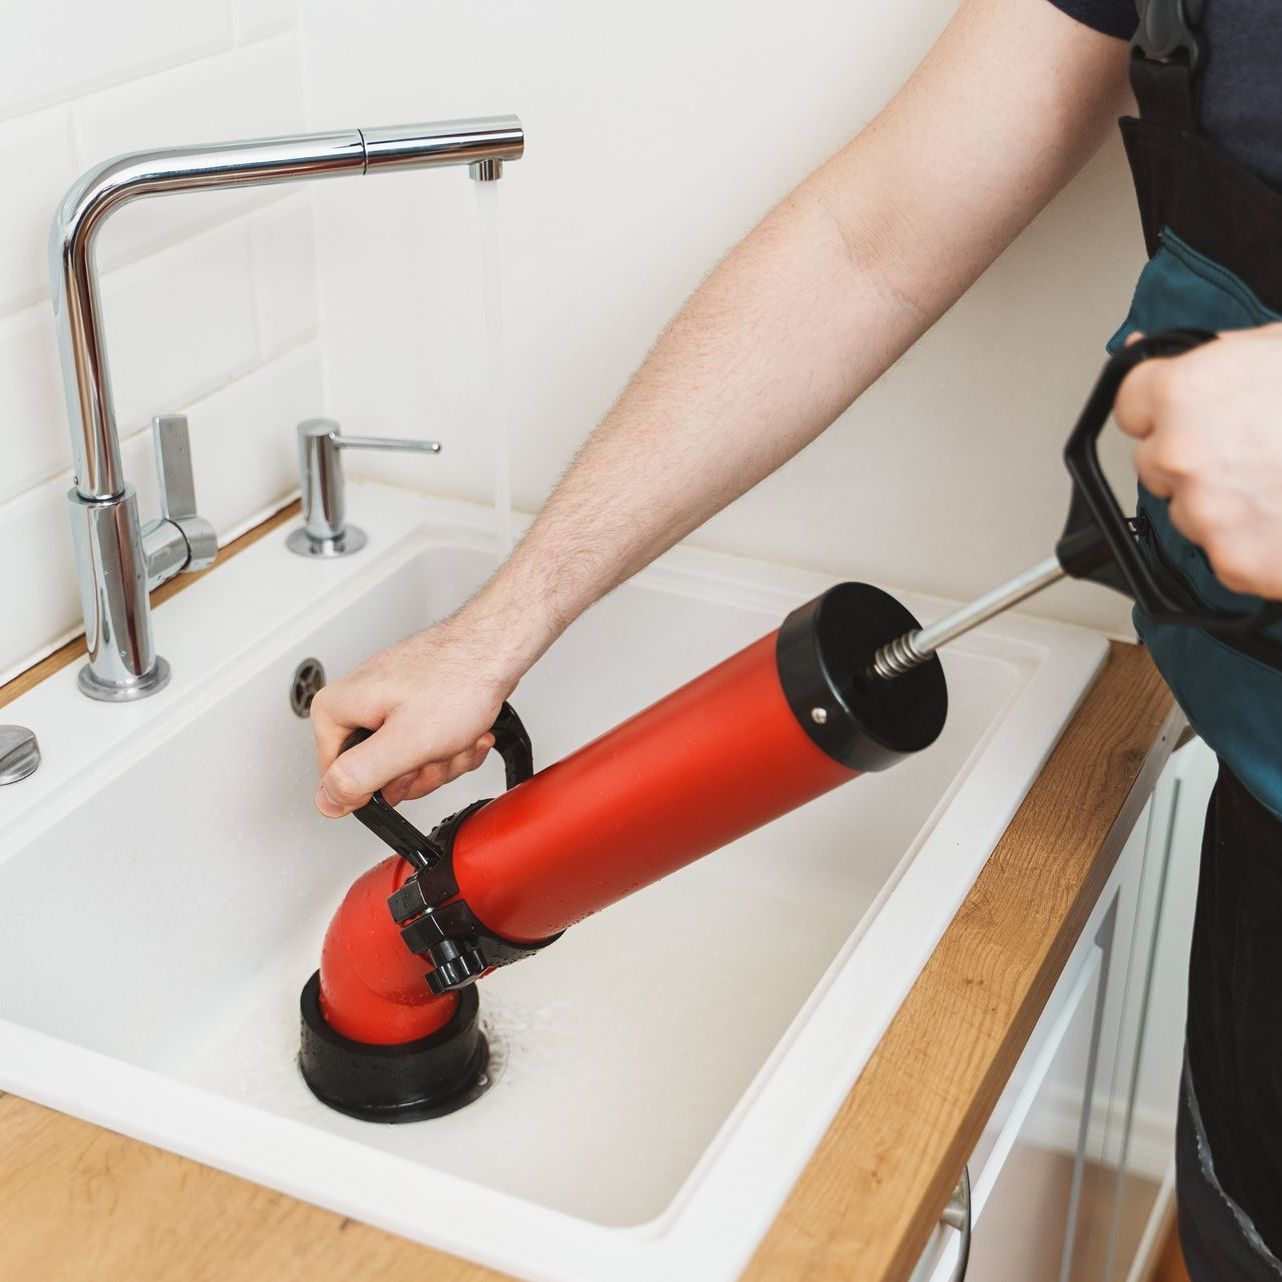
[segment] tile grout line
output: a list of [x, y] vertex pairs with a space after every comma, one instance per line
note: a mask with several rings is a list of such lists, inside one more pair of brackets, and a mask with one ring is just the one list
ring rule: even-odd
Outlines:
[[40, 112], [68, 106], [104, 92], [144, 81], [150, 78], [227, 53], [237, 48], [232, 39], [230, 16], [221, 42], [176, 57], [172, 60], [161, 59], [151, 63], [146, 63], [115, 78], [109, 77], [102, 80], [85, 82], [77, 89], [62, 96], [31, 99], [6, 113], [0, 113], [0, 127], [9, 123]]

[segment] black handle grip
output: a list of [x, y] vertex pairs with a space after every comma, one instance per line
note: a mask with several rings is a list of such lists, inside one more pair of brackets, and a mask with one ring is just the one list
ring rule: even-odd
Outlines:
[[[430, 868], [444, 857], [440, 848], [388, 802], [380, 790], [375, 792], [366, 804], [352, 812], [361, 823], [389, 847], [419, 870]], [[505, 764], [506, 786], [509, 790], [533, 775], [532, 747], [529, 735], [514, 708], [504, 701], [490, 732], [495, 738], [495, 746]], [[372, 736], [374, 732], [365, 728], [356, 728], [342, 745], [345, 752]]]
[[1129, 595], [1158, 623], [1181, 623], [1223, 633], [1253, 632], [1282, 616], [1282, 606], [1270, 603], [1247, 613], [1209, 612], [1194, 602], [1176, 597], [1161, 584], [1139, 548], [1131, 521], [1125, 516], [1101, 466], [1097, 448], [1098, 438], [1110, 418], [1119, 387], [1131, 370], [1148, 358], [1181, 355], [1215, 339], [1216, 335], [1206, 331], [1183, 329], [1145, 336], [1113, 356], [1105, 366], [1064, 448], [1064, 459], [1074, 486], [1068, 520], [1055, 552], [1069, 575], [1105, 584]]
[[532, 745], [529, 734], [515, 710], [509, 703], [503, 702], [490, 732], [495, 738], [494, 748], [505, 763], [506, 788], [510, 790], [534, 774]]

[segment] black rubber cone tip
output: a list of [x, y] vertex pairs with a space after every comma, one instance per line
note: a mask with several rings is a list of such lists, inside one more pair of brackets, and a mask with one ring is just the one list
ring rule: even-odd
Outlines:
[[857, 772], [882, 770], [934, 743], [945, 723], [948, 704], [946, 682], [938, 657], [893, 680], [880, 679], [868, 670], [879, 647], [920, 626], [914, 615], [891, 595], [867, 583], [841, 583], [791, 613], [779, 630], [776, 658], [780, 681], [791, 710], [812, 741], [836, 761]]
[[358, 1042], [340, 1035], [324, 1021], [319, 1002], [320, 981], [316, 971], [301, 992], [301, 1037], [299, 1064], [305, 1082], [319, 1100], [335, 1110], [359, 1119], [389, 1123], [402, 1123], [440, 1117], [464, 1107], [484, 1092], [489, 1051], [478, 1020], [479, 1001], [474, 985], [460, 990], [455, 1012], [447, 1024], [429, 1036], [406, 1043], [383, 1045]]

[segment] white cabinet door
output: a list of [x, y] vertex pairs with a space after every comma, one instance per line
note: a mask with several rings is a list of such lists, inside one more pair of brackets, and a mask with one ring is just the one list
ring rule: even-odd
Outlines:
[[1107, 1258], [1095, 1276], [1101, 1282], [1136, 1282], [1143, 1277], [1165, 1227], [1173, 1180], [1175, 1120], [1183, 1050], [1188, 957], [1197, 888], [1203, 819], [1218, 770], [1215, 755], [1197, 739], [1176, 754], [1162, 776], [1153, 800], [1154, 816], [1137, 905], [1121, 1029], [1117, 1073], [1107, 1098], [1096, 1102], [1096, 1118], [1107, 1117], [1108, 1140], [1092, 1155], [1112, 1181]]

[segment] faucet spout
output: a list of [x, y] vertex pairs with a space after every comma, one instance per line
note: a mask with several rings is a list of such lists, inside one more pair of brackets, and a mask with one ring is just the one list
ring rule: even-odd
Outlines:
[[74, 466], [74, 485], [69, 495], [89, 653], [80, 687], [93, 697], [115, 701], [150, 694], [164, 682], [151, 638], [146, 587], [191, 566], [168, 561], [164, 573], [148, 563], [133, 492], [124, 477], [101, 319], [94, 249], [98, 229], [115, 210], [138, 199], [182, 192], [253, 186], [395, 170], [455, 166], [494, 168], [523, 155], [524, 133], [517, 116], [504, 116], [371, 128], [134, 152], [111, 159], [88, 170], [69, 189], [54, 215], [49, 244], [49, 268]]

